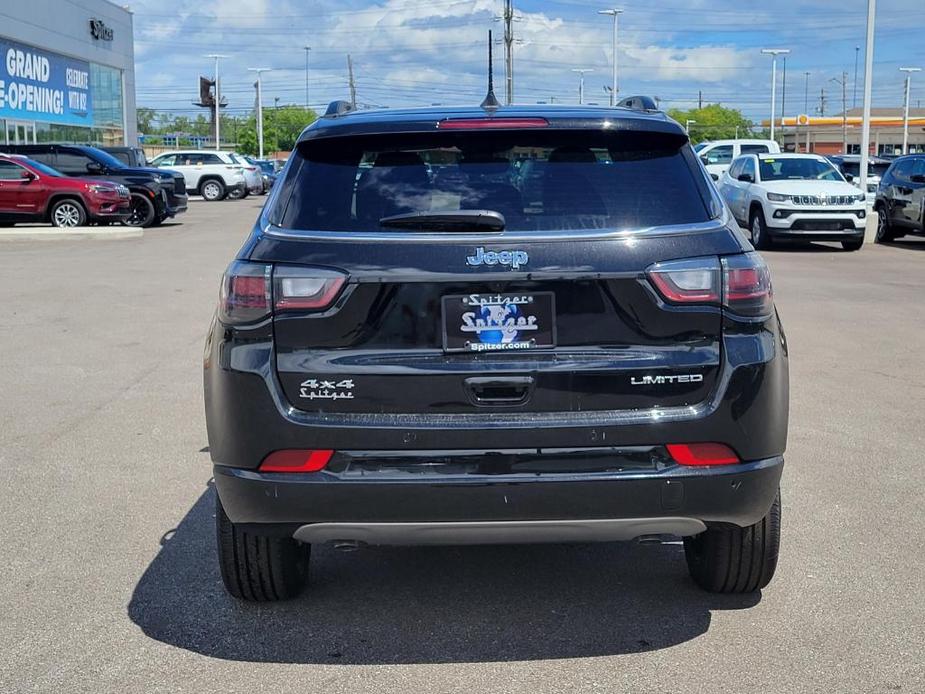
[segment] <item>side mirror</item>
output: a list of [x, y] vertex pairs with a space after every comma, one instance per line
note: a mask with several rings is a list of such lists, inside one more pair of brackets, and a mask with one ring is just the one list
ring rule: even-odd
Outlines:
[[854, 176], [851, 174], [846, 173], [844, 176], [845, 180], [849, 183], [852, 183], [854, 180]]
[[720, 177], [719, 176], [718, 174], [714, 173], [710, 173], [710, 175], [713, 181], [718, 181]]
[[754, 177], [749, 173], [743, 173], [738, 176], [738, 180], [743, 182], [754, 183]]
[[925, 183], [925, 174], [913, 174], [910, 178], [911, 181], [915, 183]]
[[26, 182], [30, 182], [36, 179], [37, 177], [35, 174], [28, 170], [23, 170], [19, 176]]
[[103, 166], [97, 162], [91, 161], [86, 164], [86, 170], [90, 173], [103, 173]]
[[698, 158], [700, 158], [704, 165], [708, 165], [710, 163], [708, 158], [706, 155], [702, 155]]

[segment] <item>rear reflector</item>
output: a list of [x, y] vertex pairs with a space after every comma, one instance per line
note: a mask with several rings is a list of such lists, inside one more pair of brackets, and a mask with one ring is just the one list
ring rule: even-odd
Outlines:
[[724, 465], [735, 464], [741, 462], [737, 455], [727, 445], [716, 443], [695, 443], [691, 444], [668, 444], [666, 448], [673, 459], [680, 465], [693, 466]]
[[472, 119], [449, 119], [438, 122], [438, 128], [442, 130], [467, 129], [511, 129], [548, 127], [549, 123], [545, 118], [476, 118]]
[[327, 465], [335, 451], [327, 449], [310, 450], [296, 449], [288, 449], [273, 452], [266, 457], [259, 467], [259, 471], [266, 472], [301, 473], [320, 471]]
[[674, 303], [720, 303], [720, 268], [717, 259], [712, 257], [657, 263], [648, 269], [648, 276], [659, 292], [668, 301]]

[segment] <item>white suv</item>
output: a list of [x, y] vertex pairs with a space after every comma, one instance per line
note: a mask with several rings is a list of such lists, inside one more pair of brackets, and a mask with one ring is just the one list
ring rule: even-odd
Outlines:
[[227, 196], [240, 197], [247, 193], [247, 187], [244, 167], [235, 160], [232, 153], [212, 150], [184, 150], [165, 153], [157, 156], [150, 162], [151, 166], [166, 168], [181, 172], [184, 176], [188, 193], [201, 195], [207, 201], [221, 200]]
[[840, 241], [846, 250], [859, 250], [863, 244], [866, 224], [865, 194], [847, 182], [839, 171], [824, 157], [806, 154], [745, 155], [736, 159], [718, 183], [719, 190], [731, 212], [740, 225], [750, 228], [753, 246], [760, 249], [770, 248], [775, 240], [785, 238], [804, 241]]

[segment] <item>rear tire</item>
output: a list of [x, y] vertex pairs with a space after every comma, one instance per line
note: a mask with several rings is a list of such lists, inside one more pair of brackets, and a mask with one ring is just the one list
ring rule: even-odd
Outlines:
[[770, 238], [764, 218], [762, 210], [754, 210], [751, 215], [750, 222], [751, 240], [754, 247], [759, 250], [769, 250], [772, 246], [772, 242]]
[[734, 526], [711, 527], [701, 534], [684, 539], [685, 553], [691, 577], [702, 589], [716, 593], [747, 593], [762, 589], [768, 584], [774, 575], [778, 560], [781, 528], [781, 505], [779, 490], [767, 515], [754, 525], [742, 528]]
[[248, 195], [248, 190], [241, 188], [237, 188], [232, 190], [228, 193], [228, 198], [232, 200], [245, 199]]
[[223, 182], [216, 179], [208, 179], [200, 184], [200, 195], [207, 201], [217, 201], [223, 199], [227, 193]]
[[82, 204], [76, 200], [72, 199], [64, 199], [54, 203], [49, 214], [49, 218], [52, 225], [59, 228], [70, 228], [84, 226], [87, 222], [87, 214]]
[[240, 529], [228, 519], [217, 493], [215, 510], [218, 556], [223, 584], [231, 596], [244, 601], [259, 602], [278, 601], [294, 598], [302, 592], [306, 582], [311, 545], [304, 545], [291, 538], [264, 536]]
[[878, 213], [878, 221], [875, 239], [875, 243], [888, 243], [894, 241], [897, 235], [893, 229], [891, 222], [889, 218], [889, 214], [885, 206], [881, 204], [877, 211]]
[[851, 252], [860, 250], [865, 240], [861, 239], [860, 240], [844, 241], [840, 243], [845, 251], [851, 251]]

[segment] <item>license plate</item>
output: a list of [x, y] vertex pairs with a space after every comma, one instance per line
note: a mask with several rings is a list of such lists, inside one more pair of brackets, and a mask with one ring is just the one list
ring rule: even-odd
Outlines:
[[508, 292], [495, 294], [476, 294], [443, 296], [442, 301], [444, 351], [488, 352], [511, 351], [555, 347], [555, 305], [553, 292]]

